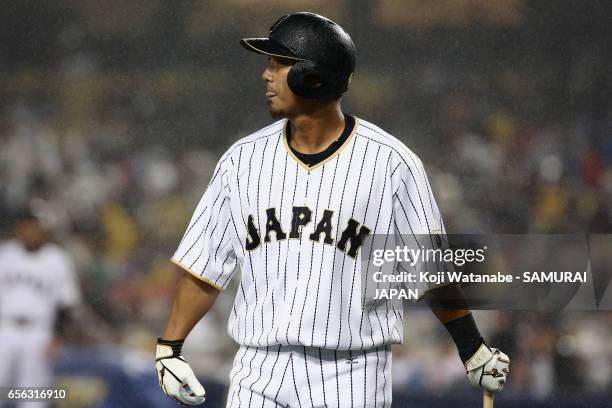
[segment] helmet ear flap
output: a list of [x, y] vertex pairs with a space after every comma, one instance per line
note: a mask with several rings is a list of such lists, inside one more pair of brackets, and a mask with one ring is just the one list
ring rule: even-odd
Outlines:
[[321, 99], [329, 96], [330, 85], [327, 80], [328, 76], [324, 74], [314, 61], [300, 61], [293, 65], [288, 74], [287, 79], [289, 87], [295, 94], [306, 99]]

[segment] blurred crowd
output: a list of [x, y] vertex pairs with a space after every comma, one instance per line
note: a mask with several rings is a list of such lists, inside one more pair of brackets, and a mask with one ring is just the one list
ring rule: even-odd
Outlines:
[[[250, 23], [248, 33], [235, 26], [215, 26], [209, 37], [195, 29], [199, 11], [166, 4], [157, 11], [168, 19], [151, 20], [169, 33], [162, 40], [156, 30], [143, 30], [139, 19], [132, 34], [129, 22], [121, 21], [125, 37], [101, 34], [89, 29], [81, 11], [38, 26], [50, 48], [40, 56], [23, 56], [6, 44], [1, 50], [0, 111], [0, 228], [3, 238], [10, 236], [11, 214], [26, 203], [39, 208], [55, 237], [75, 257], [87, 305], [84, 342], [108, 342], [147, 351], [162, 328], [180, 272], [168, 262], [221, 154], [231, 143], [268, 123], [260, 75], [264, 62], [242, 53], [236, 40], [242, 35], [265, 34], [279, 8]], [[574, 26], [546, 25], [527, 1], [522, 16], [509, 27], [473, 25], [424, 31], [408, 28], [391, 30], [383, 21], [336, 10], [330, 12], [353, 34], [359, 53], [358, 69], [344, 104], [348, 112], [376, 123], [402, 140], [423, 159], [449, 233], [609, 233], [612, 229], [612, 62], [610, 47], [591, 22], [592, 15], [563, 15]], [[545, 398], [559, 389], [600, 392], [612, 387], [612, 314], [608, 312], [567, 312], [559, 314], [483, 311], [476, 313], [488, 341], [512, 357], [511, 391]], [[406, 320], [406, 344], [394, 350], [394, 385], [412, 390], [452, 390], [466, 386], [465, 375], [450, 338], [428, 311], [409, 311]], [[219, 297], [219, 306], [197, 327], [185, 346], [197, 370], [225, 381], [235, 348], [225, 334], [227, 312], [233, 300], [231, 291]], [[181, 34], [181, 22], [189, 20], [190, 32]], [[16, 32], [26, 40], [29, 33]]]

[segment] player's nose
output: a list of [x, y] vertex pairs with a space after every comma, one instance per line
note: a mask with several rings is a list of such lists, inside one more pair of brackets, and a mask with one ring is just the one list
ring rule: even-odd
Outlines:
[[263, 71], [262, 75], [262, 79], [266, 82], [271, 82], [272, 80], [272, 76], [268, 69], [267, 69]]
[[262, 79], [267, 82], [271, 82], [273, 77], [272, 72], [270, 68], [270, 64], [268, 64], [264, 70], [262, 74]]

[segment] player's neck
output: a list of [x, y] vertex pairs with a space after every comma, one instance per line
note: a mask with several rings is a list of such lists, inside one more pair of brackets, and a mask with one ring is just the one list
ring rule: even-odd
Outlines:
[[35, 242], [29, 243], [21, 242], [22, 247], [28, 252], [30, 253], [34, 253], [39, 251], [45, 244], [44, 242]]
[[339, 103], [328, 105], [321, 109], [303, 114], [290, 118], [291, 132], [291, 139], [290, 143], [293, 148], [301, 153], [312, 154], [320, 152], [324, 150], [334, 141], [339, 138], [345, 128], [344, 117]]

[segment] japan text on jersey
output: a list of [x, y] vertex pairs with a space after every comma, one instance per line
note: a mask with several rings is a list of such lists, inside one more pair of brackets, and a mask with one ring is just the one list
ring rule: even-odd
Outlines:
[[421, 161], [404, 144], [369, 122], [357, 120], [347, 141], [329, 158], [311, 167], [300, 162], [287, 145], [285, 131], [288, 121], [281, 120], [235, 143], [222, 157], [172, 260], [196, 276], [221, 290], [226, 288], [236, 270], [241, 269], [240, 284], [229, 321], [228, 332], [240, 345], [261, 346], [280, 344], [351, 350], [366, 349], [402, 341], [402, 309], [390, 306], [370, 307], [362, 297], [362, 264], [359, 259], [359, 252], [367, 236], [374, 234], [413, 236], [444, 231], [442, 221]]

